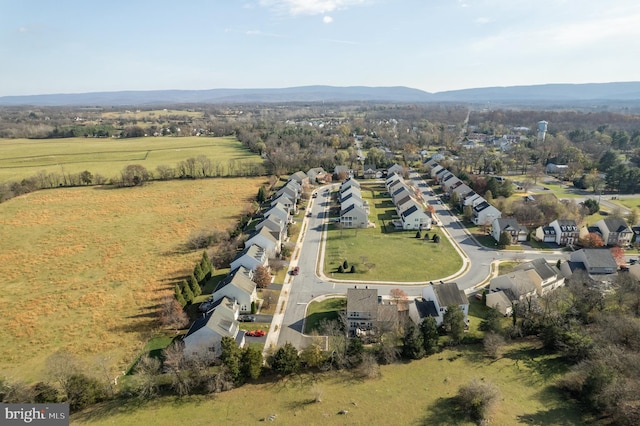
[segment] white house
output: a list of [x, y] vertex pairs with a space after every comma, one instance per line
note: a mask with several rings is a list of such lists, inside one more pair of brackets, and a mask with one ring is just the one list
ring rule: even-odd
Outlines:
[[285, 223], [289, 223], [289, 212], [288, 208], [281, 204], [275, 204], [268, 210], [264, 214], [264, 218], [267, 219], [272, 217], [276, 219]]
[[399, 175], [403, 175], [405, 171], [405, 168], [397, 163], [387, 169], [387, 174], [396, 173]]
[[415, 203], [410, 207], [402, 212], [400, 216], [402, 221], [403, 229], [408, 230], [421, 230], [425, 229], [427, 230], [431, 229], [432, 221], [431, 215], [424, 211], [419, 204]]
[[472, 219], [475, 225], [485, 225], [487, 226], [493, 223], [494, 220], [501, 217], [501, 212], [497, 209], [484, 200], [478, 204], [473, 207], [473, 213]]
[[511, 244], [517, 244], [515, 243], [526, 241], [527, 234], [528, 232], [526, 227], [519, 225], [516, 219], [512, 218], [497, 218], [492, 222], [491, 235], [498, 242], [500, 241], [500, 237], [503, 232], [507, 232], [511, 238]]
[[434, 317], [438, 326], [442, 324], [444, 314], [449, 306], [458, 306], [463, 311], [464, 315], [465, 323], [468, 324], [468, 316], [469, 302], [464, 292], [458, 288], [457, 283], [443, 283], [441, 280], [440, 284], [432, 284], [422, 289], [422, 298], [414, 301], [409, 307], [409, 317], [418, 325], [425, 317], [430, 316]]
[[185, 357], [190, 358], [200, 355], [207, 355], [212, 354], [216, 356], [220, 356], [221, 350], [220, 343], [223, 337], [227, 336], [235, 339], [239, 346], [243, 347], [245, 343], [244, 332], [241, 331], [237, 320], [239, 315], [239, 305], [234, 301], [227, 298], [222, 298], [218, 303], [214, 310], [193, 323], [183, 340]]
[[281, 247], [281, 242], [276, 238], [272, 234], [269, 229], [265, 227], [261, 227], [261, 228], [250, 235], [244, 244], [245, 247], [249, 247], [252, 245], [257, 245], [265, 249], [268, 257], [274, 257], [280, 253]]
[[268, 267], [268, 255], [265, 249], [255, 244], [254, 244], [246, 248], [236, 256], [230, 265], [231, 270], [244, 266], [246, 268], [253, 271], [259, 266]]
[[256, 283], [252, 281], [253, 275], [253, 271], [241, 266], [233, 270], [219, 282], [212, 294], [214, 302], [226, 297], [231, 300], [235, 300], [239, 306], [240, 313], [251, 313], [252, 302], [256, 302], [258, 298], [256, 288]]
[[266, 228], [275, 236], [281, 245], [284, 241], [285, 242], [287, 234], [287, 226], [286, 222], [281, 220], [274, 215], [271, 215], [258, 223], [255, 228], [259, 232], [262, 228]]
[[285, 208], [288, 213], [295, 213], [295, 210], [296, 206], [295, 201], [285, 194], [281, 194], [275, 198], [271, 201], [270, 206], [273, 207], [279, 204]]
[[341, 210], [340, 215], [340, 224], [345, 228], [366, 228], [368, 225], [368, 215], [364, 207], [356, 204], [351, 204], [351, 205]]

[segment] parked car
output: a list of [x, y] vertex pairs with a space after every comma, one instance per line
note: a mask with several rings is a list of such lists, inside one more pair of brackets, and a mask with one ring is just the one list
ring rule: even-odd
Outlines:
[[298, 275], [300, 271], [300, 270], [299, 266], [298, 266], [294, 267], [294, 268], [291, 273], [293, 274], [291, 275]]
[[243, 315], [239, 317], [239, 321], [242, 322], [255, 322], [256, 320], [257, 319], [253, 316], [249, 315]]
[[317, 198], [318, 195], [317, 192], [315, 192], [312, 194], [312, 198]]
[[266, 335], [266, 332], [263, 330], [259, 330], [250, 330], [245, 333], [246, 336], [255, 337], [262, 337]]
[[629, 264], [631, 265], [635, 265], [637, 263], [638, 259], [634, 258], [630, 259], [629, 260]]

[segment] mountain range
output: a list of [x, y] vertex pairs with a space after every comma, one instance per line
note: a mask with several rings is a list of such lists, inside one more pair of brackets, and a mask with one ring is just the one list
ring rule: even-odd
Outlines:
[[298, 102], [386, 102], [409, 103], [448, 102], [480, 104], [509, 104], [513, 105], [540, 104], [574, 104], [578, 105], [595, 104], [625, 104], [640, 105], [640, 82], [613, 82], [612, 83], [558, 84], [478, 88], [447, 91], [432, 93], [402, 86], [392, 87], [375, 87], [357, 86], [341, 87], [320, 85], [270, 89], [221, 89], [199, 90], [164, 90], [101, 92], [70, 94], [53, 94], [0, 97], [0, 106], [102, 106], [213, 103], [275, 103]]

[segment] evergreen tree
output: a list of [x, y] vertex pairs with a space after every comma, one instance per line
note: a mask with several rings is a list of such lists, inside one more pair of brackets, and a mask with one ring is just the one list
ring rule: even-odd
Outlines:
[[411, 322], [405, 329], [405, 332], [402, 340], [403, 342], [402, 353], [405, 358], [412, 359], [419, 359], [423, 358], [425, 354], [424, 347], [424, 343], [422, 334], [418, 328]]
[[499, 333], [502, 331], [501, 318], [501, 314], [495, 309], [490, 309], [486, 312], [485, 319], [480, 322], [479, 328], [480, 330], [490, 332]]
[[200, 264], [201, 263], [197, 263], [194, 269], [193, 275], [198, 283], [203, 283], [205, 278], [205, 274]]
[[241, 366], [242, 350], [238, 345], [234, 338], [227, 336], [223, 336], [221, 342], [221, 350], [220, 359], [225, 367], [226, 367], [230, 375], [236, 383], [240, 382], [242, 378], [241, 371]]
[[244, 378], [249, 378], [253, 380], [257, 379], [260, 375], [262, 370], [263, 360], [262, 354], [260, 350], [254, 347], [248, 346], [242, 350], [241, 361], [241, 373]]
[[202, 292], [202, 290], [195, 276], [192, 274], [188, 279], [188, 285], [192, 292], [194, 297], [195, 297], [199, 296]]
[[464, 313], [458, 305], [452, 305], [447, 307], [447, 309], [443, 316], [443, 327], [449, 336], [452, 343], [456, 344], [460, 342], [463, 336], [465, 327], [464, 318]]
[[187, 304], [191, 304], [193, 301], [195, 296], [194, 295], [187, 281], [183, 279], [182, 288], [182, 294], [186, 303]]
[[258, 191], [258, 193], [256, 199], [258, 203], [263, 203], [268, 198], [267, 195], [267, 190], [265, 186], [261, 186]]
[[503, 249], [508, 246], [512, 243], [512, 239], [510, 234], [508, 232], [504, 231], [500, 234], [500, 237], [498, 243], [498, 248]]
[[419, 238], [418, 239], [422, 238], [421, 232], [419, 229], [416, 233], [416, 234], [415, 238]]
[[429, 355], [435, 353], [437, 349], [439, 340], [439, 335], [436, 318], [429, 316], [422, 321], [420, 325], [420, 331], [422, 335], [423, 339], [423, 346], [425, 353]]
[[355, 265], [351, 265], [350, 272], [351, 273], [356, 273], [356, 267]]
[[288, 341], [284, 346], [280, 347], [274, 354], [272, 362], [272, 367], [275, 372], [284, 376], [298, 372], [300, 365], [300, 360], [297, 349], [290, 343]]
[[340, 266], [339, 264], [338, 271], [339, 273], [343, 273], [344, 272], [344, 268], [342, 264]]
[[202, 259], [201, 260], [200, 264], [201, 268], [205, 275], [205, 280], [209, 280], [211, 277], [213, 273], [214, 269], [210, 259], [206, 251], [203, 251]]
[[356, 337], [357, 338], [350, 339], [348, 345], [346, 354], [348, 362], [350, 367], [357, 367], [362, 363], [363, 359], [364, 347], [361, 339]]
[[343, 266], [343, 270], [345, 270], [345, 271], [349, 269], [349, 264], [347, 260], [345, 259], [342, 266]]

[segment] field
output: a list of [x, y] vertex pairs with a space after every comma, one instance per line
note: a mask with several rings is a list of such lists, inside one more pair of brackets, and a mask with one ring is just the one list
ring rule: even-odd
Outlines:
[[[72, 416], [71, 423], [97, 426], [110, 424], [127, 425], [147, 424], [152, 420], [156, 426], [180, 424], [187, 418], [190, 425], [238, 425], [255, 424], [275, 413], [277, 424], [334, 425], [455, 425], [470, 426], [475, 423], [463, 421], [452, 407], [452, 399], [459, 387], [475, 379], [492, 383], [499, 389], [500, 397], [490, 421], [491, 425], [585, 425], [578, 407], [566, 402], [554, 387], [554, 382], [566, 369], [555, 357], [545, 354], [534, 341], [509, 345], [503, 357], [495, 360], [484, 357], [479, 345], [465, 346], [444, 351], [421, 360], [381, 367], [381, 377], [377, 379], [363, 379], [346, 372], [307, 374], [279, 381], [251, 384], [212, 397], [196, 396], [182, 398], [164, 397], [147, 402], [136, 400], [128, 402], [119, 401], [93, 407], [85, 412]], [[337, 413], [342, 410], [349, 410], [345, 416]], [[317, 396], [322, 402], [314, 402]]]
[[210, 158], [215, 168], [218, 164], [221, 172], [216, 174], [221, 176], [228, 175], [228, 166], [231, 161], [235, 162], [236, 167], [243, 163], [262, 163], [262, 159], [243, 148], [240, 142], [231, 137], [147, 137], [126, 139], [97, 138], [31, 139], [0, 139], [0, 182], [14, 181], [34, 176], [40, 172], [73, 174], [88, 170], [94, 175], [98, 174], [108, 179], [117, 176], [124, 167], [131, 164], [140, 164], [152, 172], [160, 165], [175, 167], [177, 163], [185, 159], [202, 155]]
[[[391, 199], [380, 190], [367, 190], [362, 186], [362, 200], [368, 200], [370, 205], [369, 220], [376, 223], [376, 228], [360, 229], [339, 229], [333, 224], [329, 226], [326, 241], [324, 273], [337, 279], [352, 280], [411, 282], [423, 282], [443, 278], [457, 272], [462, 266], [462, 260], [445, 235], [436, 227], [429, 231], [421, 231], [432, 236], [436, 233], [442, 237], [439, 244], [415, 238], [417, 231], [395, 231], [389, 222], [395, 212]], [[338, 273], [337, 268], [346, 259], [350, 265], [356, 265], [356, 273]]]
[[154, 182], [144, 186], [124, 189], [91, 188], [68, 188], [34, 192], [0, 204], [0, 234], [2, 238], [0, 257], [0, 275], [3, 279], [0, 302], [4, 308], [0, 321], [0, 335], [3, 343], [0, 352], [0, 371], [12, 378], [33, 381], [42, 378], [45, 360], [51, 353], [62, 349], [77, 355], [91, 365], [99, 357], [106, 361], [111, 372], [125, 370], [156, 330], [155, 310], [162, 295], [173, 291], [173, 280], [191, 272], [202, 251], [188, 252], [182, 247], [191, 234], [200, 230], [225, 229], [234, 225], [240, 211], [253, 200], [264, 178], [219, 178], [190, 181]]

